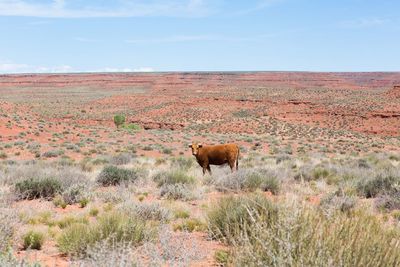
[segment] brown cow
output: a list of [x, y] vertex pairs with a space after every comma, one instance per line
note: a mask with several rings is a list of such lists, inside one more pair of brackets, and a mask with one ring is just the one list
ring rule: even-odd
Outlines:
[[203, 176], [206, 172], [206, 169], [211, 175], [210, 165], [218, 165], [229, 164], [232, 173], [236, 162], [236, 170], [238, 170], [239, 150], [238, 145], [234, 144], [228, 144], [208, 146], [204, 146], [200, 143], [194, 143], [188, 146], [192, 149], [192, 153], [196, 158], [196, 159], [199, 164], [203, 169]]

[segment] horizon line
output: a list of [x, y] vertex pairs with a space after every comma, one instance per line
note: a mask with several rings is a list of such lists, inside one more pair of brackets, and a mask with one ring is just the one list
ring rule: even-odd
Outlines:
[[203, 74], [212, 73], [400, 73], [400, 70], [396, 71], [386, 71], [382, 70], [370, 71], [331, 71], [297, 70], [237, 70], [239, 71], [214, 70], [210, 71], [206, 70], [202, 70], [198, 71], [196, 70], [182, 71], [126, 71], [112, 72], [114, 71], [106, 72], [108, 71], [100, 72], [93, 71], [61, 72], [32, 72], [10, 73], [0, 73], [0, 76], [7, 76], [30, 75], [72, 75], [95, 74], [158, 74], [181, 73], [190, 73], [194, 74], [199, 73]]

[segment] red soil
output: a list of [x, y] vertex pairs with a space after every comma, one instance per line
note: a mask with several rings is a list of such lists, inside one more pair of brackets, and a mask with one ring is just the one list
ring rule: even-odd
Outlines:
[[397, 85], [393, 87], [394, 88], [388, 91], [388, 95], [389, 97], [400, 98], [400, 85]]
[[[48, 144], [76, 143], [82, 140], [81, 136], [93, 136], [93, 131], [97, 134], [95, 138], [98, 143], [113, 141], [110, 136], [115, 132], [112, 116], [117, 113], [126, 114], [128, 122], [140, 124], [146, 130], [157, 129], [172, 130], [176, 142], [173, 146], [182, 151], [182, 139], [188, 133], [204, 135], [202, 139], [213, 134], [231, 134], [260, 136], [264, 134], [285, 138], [289, 135], [304, 136], [306, 132], [297, 132], [296, 127], [305, 127], [324, 130], [327, 135], [335, 131], [339, 137], [342, 130], [357, 134], [396, 137], [400, 136], [400, 102], [399, 95], [400, 73], [320, 73], [298, 72], [256, 72], [252, 73], [194, 73], [82, 74], [4, 75], [0, 76], [0, 93], [3, 99], [0, 103], [0, 142], [14, 142], [20, 140], [29, 140], [47, 145], [41, 147], [41, 152], [49, 150]], [[118, 138], [127, 142], [144, 144], [159, 143], [167, 143], [148, 130], [135, 135], [118, 134]], [[30, 159], [32, 155], [17, 148], [13, 148], [8, 151], [21, 159]], [[158, 151], [139, 151], [144, 155], [159, 156]], [[82, 155], [69, 150], [69, 156], [80, 159]], [[53, 138], [60, 133], [64, 133], [62, 138]], [[284, 127], [293, 129], [288, 132]]]

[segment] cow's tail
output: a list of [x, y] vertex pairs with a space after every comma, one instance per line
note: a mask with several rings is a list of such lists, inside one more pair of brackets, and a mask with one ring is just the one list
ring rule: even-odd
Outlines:
[[236, 166], [236, 170], [238, 170], [239, 157], [240, 151], [238, 145], [237, 147], [237, 151]]

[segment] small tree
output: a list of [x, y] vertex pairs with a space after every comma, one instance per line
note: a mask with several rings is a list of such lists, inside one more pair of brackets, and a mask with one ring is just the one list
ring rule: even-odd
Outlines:
[[125, 123], [125, 116], [120, 114], [116, 115], [114, 117], [114, 122], [117, 127], [118, 128]]

